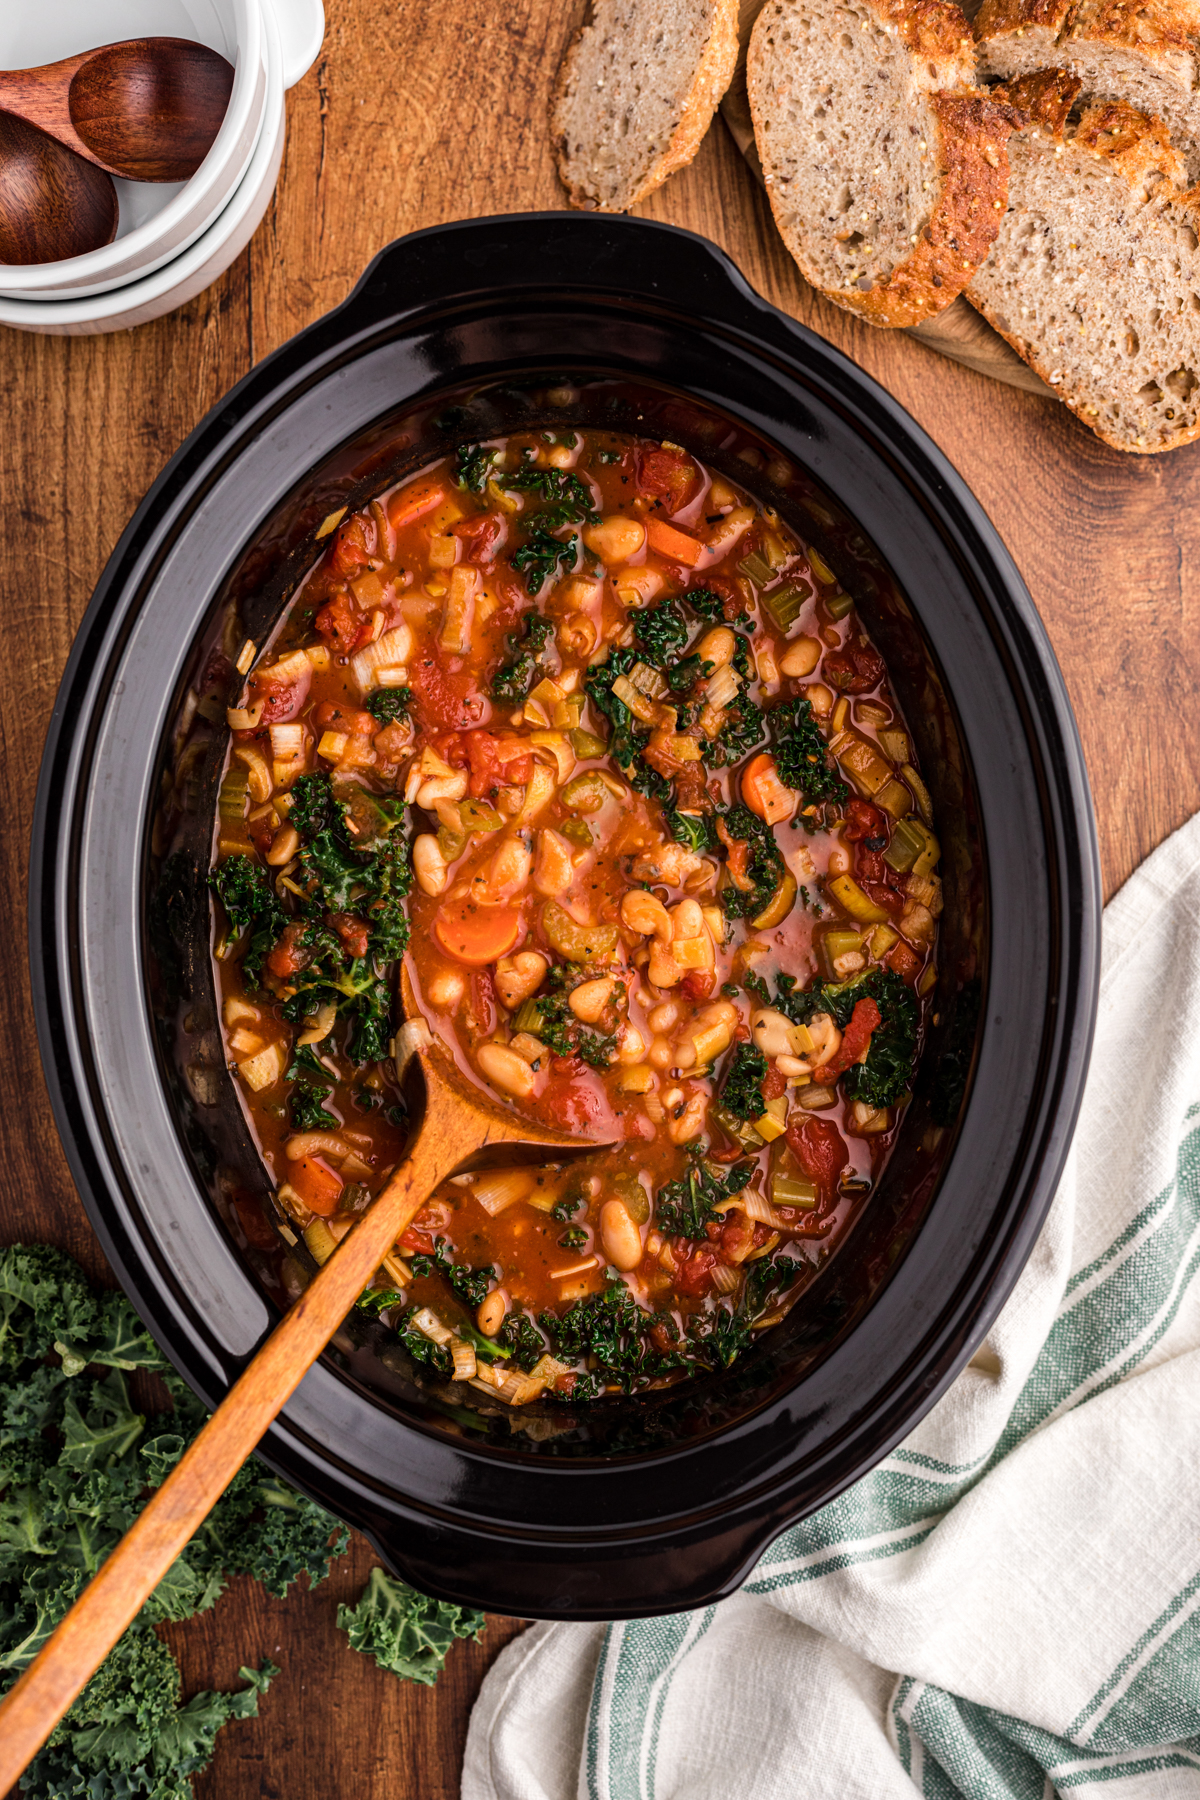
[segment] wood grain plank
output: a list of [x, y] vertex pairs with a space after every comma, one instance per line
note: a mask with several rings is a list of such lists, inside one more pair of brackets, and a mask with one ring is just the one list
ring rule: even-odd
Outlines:
[[[26, 1099], [0, 1119], [0, 1240], [38, 1235], [64, 1245], [96, 1274], [104, 1269], [59, 1149], [37, 1063], [23, 953], [28, 832], [41, 743], [71, 638], [104, 561], [149, 482], [207, 408], [257, 359], [346, 297], [372, 256], [398, 235], [454, 218], [563, 206], [544, 126], [553, 70], [584, 7], [547, 0], [456, 0], [436, 11], [411, 0], [330, 0], [328, 37], [317, 65], [289, 97], [289, 137], [279, 191], [249, 250], [212, 290], [166, 320], [106, 339], [56, 340], [0, 331], [0, 475], [6, 505], [0, 523], [0, 583], [10, 655], [0, 663], [0, 774], [8, 797], [0, 872], [0, 924], [13, 951], [0, 1008], [10, 1066], [20, 1070]], [[1061, 408], [950, 364], [905, 335], [875, 331], [817, 298], [797, 276], [741, 156], [719, 121], [694, 162], [639, 210], [702, 233], [726, 248], [758, 291], [844, 350], [885, 385], [940, 445], [977, 493], [1022, 569], [1058, 653], [1080, 722], [1097, 804], [1106, 892], [1112, 892], [1150, 848], [1200, 805], [1200, 737], [1190, 726], [1200, 687], [1195, 599], [1200, 563], [1200, 445], [1156, 459], [1129, 459], [1099, 444]], [[360, 1540], [325, 1586], [278, 1603], [241, 1581], [211, 1615], [168, 1632], [182, 1659], [187, 1690], [235, 1682], [237, 1664], [272, 1654], [284, 1667], [259, 1718], [224, 1732], [212, 1770], [196, 1784], [202, 1800], [252, 1800], [256, 1796], [450, 1799], [455, 1793], [468, 1708], [488, 1659], [517, 1626], [493, 1621], [483, 1646], [458, 1646], [437, 1690], [406, 1689], [350, 1650], [333, 1625], [338, 1601], [356, 1595], [373, 1558]]]

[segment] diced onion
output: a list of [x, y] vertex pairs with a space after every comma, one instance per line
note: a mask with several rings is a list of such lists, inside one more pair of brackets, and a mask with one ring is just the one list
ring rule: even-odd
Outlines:
[[717, 1292], [724, 1294], [730, 1294], [735, 1291], [739, 1283], [740, 1277], [736, 1269], [726, 1264], [718, 1262], [713, 1268], [711, 1272], [712, 1283]]
[[474, 1197], [493, 1218], [516, 1201], [527, 1198], [534, 1186], [536, 1176], [529, 1170], [518, 1168], [483, 1174], [476, 1178], [473, 1188]]
[[451, 1338], [450, 1347], [453, 1363], [453, 1380], [469, 1380], [475, 1376], [477, 1365], [476, 1355], [473, 1348], [462, 1340], [457, 1338]]
[[453, 1335], [448, 1327], [444, 1325], [437, 1315], [430, 1308], [422, 1308], [413, 1315], [411, 1322], [413, 1326], [432, 1341], [440, 1345], [449, 1345]]
[[612, 684], [612, 694], [625, 705], [643, 722], [654, 722], [659, 714], [656, 704], [636, 689], [626, 675], [619, 675]]
[[747, 1218], [755, 1222], [766, 1224], [777, 1229], [782, 1223], [770, 1202], [763, 1193], [747, 1188], [737, 1198], [736, 1202]]
[[265, 700], [261, 698], [248, 708], [226, 708], [227, 725], [231, 731], [255, 730], [259, 725], [265, 705]]
[[238, 1063], [239, 1072], [253, 1091], [260, 1091], [274, 1084], [282, 1076], [285, 1059], [279, 1043], [272, 1043], [259, 1053]]
[[[736, 696], [741, 685], [740, 678], [730, 664], [725, 664], [714, 672], [705, 685], [705, 699], [713, 709], [720, 710], [727, 706]], [[617, 686], [614, 682], [614, 693]]]
[[275, 760], [285, 762], [303, 760], [305, 752], [305, 727], [299, 723], [271, 724], [269, 731], [272, 755]]
[[[410, 659], [413, 648], [413, 637], [409, 625], [402, 623], [361, 648], [351, 657], [350, 670], [362, 693], [366, 695], [376, 686], [390, 686], [403, 685], [403, 669]], [[381, 672], [398, 673], [402, 676], [400, 681], [384, 681]]]

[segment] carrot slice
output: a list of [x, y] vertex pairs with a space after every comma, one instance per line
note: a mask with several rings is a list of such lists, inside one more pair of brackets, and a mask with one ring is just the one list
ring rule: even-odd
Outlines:
[[344, 1186], [342, 1178], [319, 1157], [307, 1157], [290, 1164], [288, 1178], [290, 1184], [313, 1212], [323, 1217], [330, 1217], [334, 1212]]
[[905, 981], [911, 983], [922, 967], [922, 960], [901, 940], [892, 949], [884, 959], [885, 964], [895, 973], [899, 974]]
[[434, 922], [434, 934], [441, 948], [458, 961], [476, 967], [489, 965], [513, 950], [523, 933], [520, 910], [508, 907], [482, 907], [469, 899], [440, 908]]
[[704, 547], [698, 540], [662, 521], [653, 519], [646, 522], [647, 540], [651, 548], [659, 554], [693, 568], [698, 561]]
[[402, 490], [388, 502], [388, 517], [393, 529], [399, 529], [424, 515], [442, 503], [446, 499], [445, 488], [439, 484], [420, 483]]
[[776, 759], [767, 753], [760, 753], [751, 760], [741, 776], [742, 797], [748, 808], [770, 826], [790, 818], [795, 810], [797, 798], [795, 791], [785, 786], [778, 777]]

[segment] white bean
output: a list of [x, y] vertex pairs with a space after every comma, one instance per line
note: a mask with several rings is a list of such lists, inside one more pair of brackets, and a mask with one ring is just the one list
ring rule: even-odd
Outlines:
[[570, 992], [568, 1003], [577, 1018], [588, 1025], [597, 1023], [609, 1003], [614, 985], [612, 978], [599, 978], [581, 984]]
[[791, 677], [803, 677], [812, 673], [821, 657], [823, 647], [816, 638], [803, 636], [789, 643], [779, 660], [779, 668], [784, 675]]
[[620, 1272], [632, 1271], [641, 1260], [643, 1252], [641, 1234], [622, 1201], [614, 1198], [605, 1203], [600, 1212], [600, 1240], [606, 1260]]
[[704, 1129], [707, 1106], [707, 1095], [701, 1091], [692, 1095], [678, 1117], [669, 1117], [667, 1128], [669, 1137], [672, 1143], [680, 1145], [695, 1139]]
[[629, 889], [623, 897], [620, 908], [622, 923], [631, 930], [646, 935], [652, 935], [668, 943], [672, 936], [672, 922], [665, 906], [656, 896], [641, 889]]
[[645, 542], [645, 527], [640, 521], [618, 515], [610, 515], [583, 529], [584, 543], [609, 566], [624, 562], [641, 550]]
[[412, 849], [412, 862], [418, 885], [425, 894], [435, 897], [443, 893], [447, 884], [448, 866], [438, 845], [436, 837], [431, 834], [419, 834], [414, 841]]
[[480, 1332], [489, 1337], [494, 1337], [500, 1329], [508, 1309], [507, 1296], [503, 1288], [497, 1287], [486, 1296], [477, 1309], [476, 1322]]
[[521, 951], [514, 956], [502, 958], [496, 966], [495, 986], [503, 1005], [512, 1012], [534, 994], [544, 978], [549, 965], [545, 957], [534, 951]]
[[570, 844], [555, 831], [545, 827], [538, 835], [538, 847], [534, 873], [534, 888], [546, 897], [557, 898], [568, 891], [574, 878], [574, 869]]
[[266, 854], [266, 862], [272, 866], [282, 866], [287, 864], [296, 853], [300, 846], [299, 834], [294, 827], [284, 824], [275, 835], [270, 848]]
[[456, 1009], [462, 998], [465, 990], [465, 980], [461, 973], [451, 970], [442, 970], [433, 975], [426, 985], [426, 997], [431, 1005], [442, 1010], [451, 1011]]
[[789, 1056], [793, 1054], [790, 1019], [776, 1009], [760, 1008], [752, 1013], [751, 1030], [754, 1044], [770, 1061], [781, 1055]]
[[488, 876], [488, 888], [499, 898], [509, 898], [528, 884], [533, 859], [528, 844], [520, 837], [514, 836], [506, 839], [501, 843], [491, 861]]
[[516, 1098], [524, 1099], [533, 1096], [537, 1078], [530, 1066], [515, 1052], [506, 1046], [487, 1042], [478, 1048], [477, 1055], [479, 1067], [487, 1080], [502, 1091]]
[[654, 1033], [667, 1033], [677, 1023], [680, 1010], [678, 1002], [671, 1000], [660, 1003], [647, 1014], [647, 1022]]
[[672, 941], [681, 941], [698, 937], [705, 929], [703, 914], [699, 903], [693, 899], [685, 899], [671, 910], [672, 932]]
[[433, 810], [438, 801], [458, 801], [466, 796], [469, 779], [467, 771], [459, 771], [450, 775], [429, 777], [423, 781], [416, 793], [416, 804], [428, 810]]
[[705, 634], [696, 647], [696, 652], [702, 661], [713, 663], [714, 671], [730, 662], [736, 647], [736, 640], [733, 632], [726, 627], [717, 627]]

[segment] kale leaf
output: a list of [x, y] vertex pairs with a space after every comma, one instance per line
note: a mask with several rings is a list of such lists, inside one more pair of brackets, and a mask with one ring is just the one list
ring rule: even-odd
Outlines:
[[289, 918], [276, 893], [271, 872], [244, 855], [233, 855], [212, 872], [210, 880], [222, 903], [234, 933], [247, 938], [247, 948], [243, 963], [244, 974], [251, 985], [257, 982], [263, 962]]
[[364, 701], [365, 708], [382, 726], [407, 720], [411, 706], [413, 691], [411, 687], [403, 686], [395, 688], [379, 688]]
[[[720, 897], [725, 914], [731, 918], [754, 917], [763, 911], [786, 874], [786, 867], [772, 829], [740, 802], [722, 815], [718, 832], [728, 844], [745, 844], [744, 868], [740, 872], [749, 885], [745, 889], [732, 880], [721, 892]], [[735, 853], [731, 851], [727, 868], [732, 864]]]
[[760, 1118], [766, 1108], [761, 1085], [767, 1074], [767, 1060], [762, 1051], [751, 1043], [740, 1043], [736, 1046], [721, 1092], [721, 1103], [726, 1111], [741, 1121]]
[[372, 1656], [378, 1665], [404, 1680], [429, 1685], [435, 1683], [456, 1640], [478, 1638], [486, 1627], [483, 1613], [430, 1597], [376, 1567], [356, 1608], [339, 1606], [336, 1625], [347, 1633], [352, 1648]]
[[872, 998], [880, 1011], [881, 1022], [872, 1035], [866, 1062], [854, 1064], [842, 1078], [845, 1093], [851, 1098], [877, 1108], [894, 1105], [911, 1084], [919, 1025], [919, 1006], [911, 989], [896, 972], [875, 968], [841, 983], [830, 984], [819, 978], [804, 990], [798, 990], [793, 977], [778, 976], [776, 1005], [797, 1023], [806, 1023], [817, 1012], [828, 1012], [841, 1030], [847, 1026], [858, 1001]]
[[672, 791], [670, 782], [643, 759], [651, 732], [638, 730], [634, 713], [612, 691], [614, 681], [621, 675], [627, 675], [640, 658], [635, 649], [613, 649], [605, 661], [589, 668], [585, 676], [585, 685], [590, 702], [611, 725], [607, 750], [637, 792], [665, 801], [670, 799]]
[[497, 449], [477, 443], [462, 445], [456, 453], [453, 478], [457, 486], [475, 493], [482, 493], [492, 472], [492, 467], [499, 453]]
[[573, 472], [524, 464], [514, 471], [505, 473], [499, 478], [504, 489], [532, 492], [546, 504], [546, 509], [537, 514], [539, 523], [546, 523], [553, 529], [572, 523], [594, 522], [601, 516], [595, 509], [591, 491], [581, 477]]
[[531, 609], [522, 616], [520, 630], [506, 636], [506, 647], [513, 654], [510, 661], [500, 666], [492, 680], [491, 687], [492, 697], [504, 703], [518, 705], [526, 698], [537, 672], [539, 654], [553, 634], [553, 623]]
[[713, 590], [701, 587], [688, 590], [682, 597], [688, 606], [708, 623], [723, 623], [725, 616], [725, 597]]
[[708, 1223], [724, 1214], [722, 1203], [745, 1188], [753, 1171], [753, 1162], [745, 1158], [727, 1167], [705, 1160], [695, 1146], [689, 1146], [690, 1165], [680, 1179], [659, 1188], [656, 1202], [656, 1225], [666, 1235], [699, 1240], [705, 1236]]
[[527, 1373], [546, 1352], [546, 1342], [538, 1330], [533, 1318], [528, 1312], [514, 1312], [507, 1314], [498, 1335], [500, 1344], [511, 1352], [513, 1363]]
[[[588, 1376], [577, 1377], [566, 1397], [573, 1401], [597, 1398], [605, 1385], [615, 1384], [628, 1394], [640, 1381], [651, 1379], [681, 1365], [683, 1360], [677, 1351], [662, 1352], [648, 1339], [651, 1328], [660, 1321], [674, 1338], [675, 1328], [668, 1315], [652, 1315], [642, 1311], [622, 1279], [611, 1280], [602, 1291], [578, 1300], [561, 1316], [543, 1312], [539, 1322], [549, 1337], [555, 1354], [568, 1361], [594, 1357], [596, 1366]], [[556, 1398], [552, 1389], [546, 1397]]]
[[667, 601], [659, 605], [635, 611], [632, 616], [635, 641], [645, 660], [660, 669], [664, 668], [686, 644], [689, 634], [687, 625], [673, 602]]
[[838, 774], [829, 755], [827, 744], [807, 699], [798, 697], [772, 708], [765, 721], [772, 735], [779, 779], [787, 786], [801, 792], [810, 803], [833, 802], [839, 805], [847, 799], [849, 790]]
[[673, 838], [694, 852], [717, 850], [718, 843], [713, 820], [706, 814], [682, 813], [672, 807], [666, 807], [664, 811], [664, 821]]
[[471, 1308], [477, 1308], [482, 1302], [496, 1273], [492, 1265], [471, 1269], [467, 1264], [455, 1264], [447, 1254], [450, 1247], [440, 1236], [435, 1242], [432, 1254], [416, 1254], [410, 1260], [414, 1274], [423, 1279], [438, 1273], [445, 1278], [455, 1293]]
[[705, 760], [713, 767], [728, 766], [739, 762], [761, 743], [766, 735], [763, 711], [741, 690], [728, 704], [724, 711], [724, 720], [717, 738], [710, 746]]
[[574, 537], [563, 540], [556, 537], [540, 522], [530, 526], [525, 542], [510, 556], [511, 567], [525, 575], [527, 592], [535, 597], [547, 581], [554, 582], [561, 568], [574, 565], [577, 553], [576, 541]]

